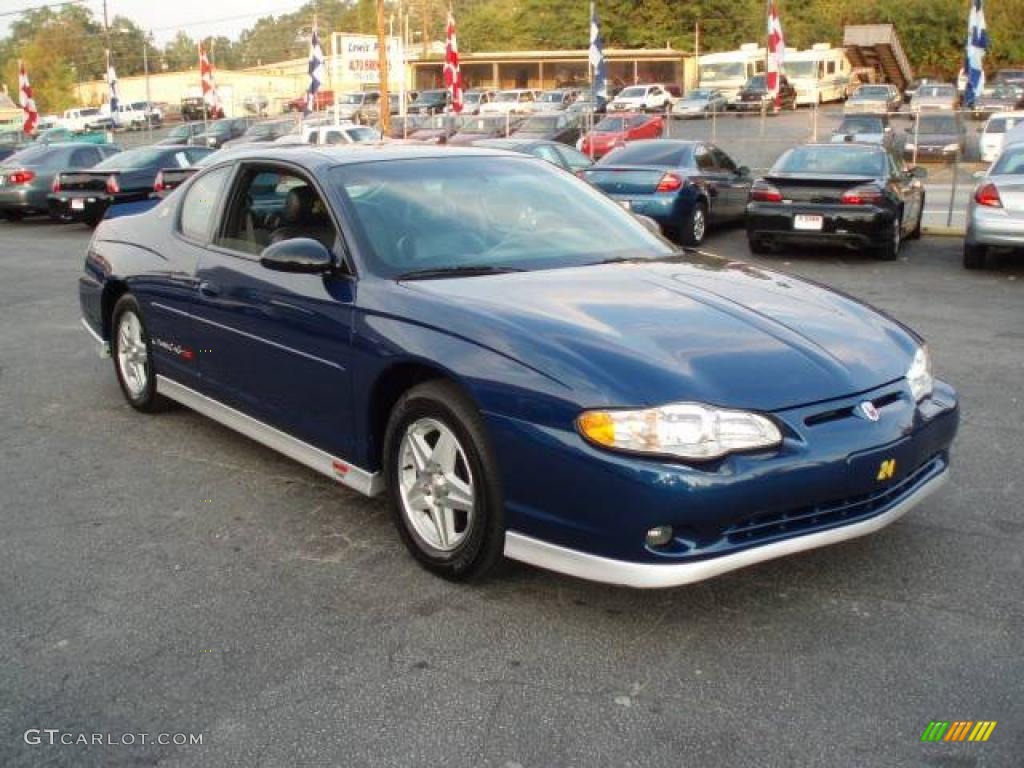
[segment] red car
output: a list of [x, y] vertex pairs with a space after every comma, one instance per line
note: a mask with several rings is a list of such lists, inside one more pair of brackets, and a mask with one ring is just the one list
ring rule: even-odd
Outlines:
[[653, 115], [628, 113], [626, 114], [605, 116], [581, 141], [580, 149], [584, 154], [591, 155], [596, 159], [601, 157], [627, 142], [635, 140], [660, 138], [663, 134], [664, 120], [661, 115]]

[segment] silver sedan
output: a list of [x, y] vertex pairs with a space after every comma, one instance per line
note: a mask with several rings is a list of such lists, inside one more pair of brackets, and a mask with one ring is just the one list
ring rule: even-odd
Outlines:
[[968, 269], [980, 269], [984, 267], [990, 247], [1024, 248], [1024, 144], [1014, 144], [1006, 147], [988, 171], [981, 177], [968, 206], [967, 215], [967, 231], [964, 250], [964, 267]]

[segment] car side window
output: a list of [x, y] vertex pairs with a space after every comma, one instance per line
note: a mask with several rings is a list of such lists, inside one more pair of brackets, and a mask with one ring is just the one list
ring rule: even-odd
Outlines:
[[182, 202], [179, 226], [181, 233], [186, 237], [203, 242], [207, 241], [211, 233], [214, 215], [221, 200], [225, 183], [230, 171], [230, 167], [223, 167], [211, 171], [200, 176], [190, 185]]
[[706, 146], [700, 145], [694, 151], [694, 158], [695, 164], [698, 170], [709, 172], [713, 172], [716, 168], [715, 162], [712, 154]]
[[326, 204], [309, 180], [293, 171], [271, 167], [251, 166], [242, 174], [226, 215], [222, 233], [215, 241], [217, 245], [250, 255], [258, 255], [267, 246], [280, 241], [300, 237], [317, 239], [329, 249], [335, 248], [336, 232]]
[[557, 149], [563, 157], [567, 165], [571, 171], [575, 172], [579, 170], [591, 167], [593, 164], [592, 160], [584, 154], [568, 146], [561, 146]]

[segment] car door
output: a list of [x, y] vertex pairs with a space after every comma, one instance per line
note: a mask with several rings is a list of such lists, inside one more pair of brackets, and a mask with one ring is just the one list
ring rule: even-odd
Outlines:
[[890, 151], [886, 153], [889, 176], [888, 184], [902, 202], [902, 218], [901, 227], [905, 235], [912, 230], [922, 212], [924, 197], [923, 184], [909, 170], [905, 162], [897, 156], [896, 152]]
[[716, 146], [710, 147], [718, 177], [719, 198], [725, 203], [719, 213], [731, 219], [736, 219], [745, 215], [746, 206], [752, 181], [749, 173], [742, 172], [740, 168], [726, 153]]
[[722, 170], [717, 166], [712, 146], [704, 144], [696, 144], [693, 151], [693, 165], [695, 170], [689, 173], [691, 180], [698, 186], [704, 190], [710, 203], [710, 217], [712, 221], [721, 221], [730, 219], [733, 215], [730, 208], [731, 202], [729, 191], [729, 182]]
[[[269, 243], [298, 236], [315, 237], [340, 255], [342, 247], [336, 223], [314, 178], [293, 165], [252, 161], [240, 164], [211, 244], [200, 257], [195, 320], [197, 335], [201, 338], [200, 371], [207, 393], [269, 425], [335, 455], [350, 455], [353, 445], [350, 372], [354, 279], [343, 269], [324, 274], [294, 274], [271, 270], [260, 264], [259, 255]], [[266, 190], [272, 180], [278, 206], [270, 205], [264, 192], [259, 208], [253, 208], [253, 190]], [[292, 195], [314, 201], [292, 212], [288, 206]]]

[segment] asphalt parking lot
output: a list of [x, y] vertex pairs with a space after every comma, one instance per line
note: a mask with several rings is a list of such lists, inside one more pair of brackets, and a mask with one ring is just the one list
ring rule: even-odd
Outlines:
[[[641, 592], [596, 585], [514, 564], [483, 585], [457, 586], [430, 576], [406, 556], [384, 508], [183, 408], [149, 418], [130, 410], [79, 323], [76, 286], [89, 231], [36, 220], [0, 225], [0, 525], [0, 766], [494, 766], [501, 768], [584, 766], [1012, 766], [1024, 755], [1024, 484], [1024, 257], [1003, 257], [987, 272], [962, 270], [959, 240], [934, 238], [908, 243], [899, 261], [883, 263], [849, 253], [808, 250], [752, 260], [835, 285], [909, 323], [929, 339], [938, 374], [960, 388], [964, 413], [950, 485], [898, 523], [873, 536], [670, 591]], [[50, 728], [77, 734], [202, 733], [202, 746], [58, 746], [26, 744], [25, 730]], [[920, 744], [921, 732], [933, 720], [998, 720], [989, 742]], [[705, 249], [748, 260], [742, 231], [712, 234]]]

